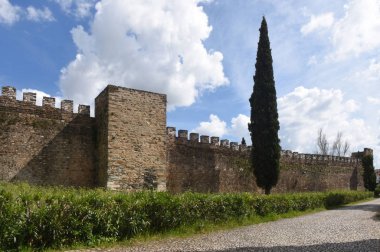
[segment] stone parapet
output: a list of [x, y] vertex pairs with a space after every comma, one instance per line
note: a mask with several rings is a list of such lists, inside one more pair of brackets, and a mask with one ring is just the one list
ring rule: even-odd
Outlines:
[[290, 150], [282, 150], [281, 153], [281, 159], [283, 162], [294, 163], [327, 163], [331, 163], [352, 164], [356, 164], [361, 162], [361, 159], [356, 157], [349, 157], [337, 156], [327, 155], [309, 154], [294, 152]]
[[195, 132], [190, 133], [190, 139], [188, 136], [188, 130], [178, 130], [178, 136], [176, 136], [176, 127], [167, 127], [168, 138], [177, 143], [184, 144], [188, 144], [195, 145], [201, 147], [224, 148], [228, 148], [234, 151], [249, 151], [250, 147], [240, 145], [236, 142], [230, 142], [229, 140], [225, 139], [220, 140], [220, 138], [216, 136], [210, 136], [204, 135], [198, 136], [201, 134]]
[[0, 145], [2, 149], [0, 153], [0, 181], [24, 181], [31, 184], [85, 187], [95, 187], [94, 174], [95, 176], [97, 158], [95, 154], [96, 143], [94, 118], [86, 116], [80, 116], [72, 113], [72, 101], [68, 103], [62, 102], [62, 108], [55, 108], [55, 97], [43, 97], [43, 106], [36, 105], [36, 93], [26, 92], [22, 94], [22, 100], [16, 100], [16, 89], [12, 87], [3, 87], [0, 99]]
[[62, 100], [60, 108], [55, 108], [55, 103], [56, 99], [53, 97], [43, 97], [42, 106], [38, 106], [36, 103], [36, 93], [30, 92], [26, 92], [22, 93], [23, 99], [22, 101], [16, 99], [16, 89], [10, 86], [2, 87], [2, 94], [0, 97], [0, 106], [2, 111], [11, 111], [21, 113], [34, 114], [49, 119], [53, 119], [70, 120], [77, 115], [81, 115], [90, 116], [90, 106], [86, 105], [79, 105], [78, 109], [78, 113], [73, 113], [73, 100]]
[[[201, 135], [199, 140], [199, 133], [190, 132], [190, 138], [188, 138], [188, 130], [178, 130], [178, 136], [176, 137], [176, 127], [167, 127], [167, 133], [169, 138], [173, 141], [179, 144], [189, 144], [197, 146], [201, 148], [207, 147], [218, 148], [228, 148], [234, 151], [245, 152], [249, 152], [252, 147], [250, 146], [242, 145], [237, 142], [232, 142], [226, 139], [219, 140], [219, 137], [214, 136], [210, 137], [205, 135]], [[352, 164], [356, 164], [361, 162], [361, 156], [366, 155], [373, 153], [371, 149], [365, 148], [363, 152], [356, 152], [352, 154], [352, 157], [346, 157], [326, 155], [310, 154], [294, 152], [290, 150], [281, 150], [281, 162], [288, 163], [323, 163]]]

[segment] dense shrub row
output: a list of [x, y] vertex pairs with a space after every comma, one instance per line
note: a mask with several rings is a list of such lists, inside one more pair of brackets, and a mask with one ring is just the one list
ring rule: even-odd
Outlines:
[[380, 197], [380, 184], [378, 184], [375, 189], [374, 191], [374, 195], [377, 199], [378, 198]]
[[23, 247], [45, 248], [50, 247], [54, 248], [71, 245], [77, 243], [92, 244], [93, 242], [119, 240], [132, 237], [138, 234], [161, 232], [184, 225], [191, 225], [199, 221], [218, 222], [232, 219], [237, 220], [251, 217], [256, 215], [265, 216], [269, 214], [279, 214], [291, 211], [301, 211], [323, 207], [331, 207], [371, 197], [373, 193], [349, 191], [322, 193], [302, 193], [264, 196], [245, 193], [235, 194], [209, 194], [187, 193], [177, 195], [155, 192], [143, 192], [126, 194], [96, 190], [81, 190], [58, 188], [49, 188], [31, 187], [24, 184], [20, 185], [0, 184], [0, 250], [17, 250]]

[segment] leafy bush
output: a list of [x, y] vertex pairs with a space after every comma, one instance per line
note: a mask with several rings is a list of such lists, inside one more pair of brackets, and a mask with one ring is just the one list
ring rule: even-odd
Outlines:
[[380, 197], [380, 184], [378, 184], [374, 191], [374, 195], [377, 199], [378, 198]]
[[210, 194], [188, 193], [173, 195], [163, 192], [153, 192], [149, 191], [133, 193], [121, 193], [99, 190], [72, 189], [56, 187], [32, 187], [25, 184], [0, 184], [0, 251], [19, 250], [24, 247], [30, 247], [35, 249], [56, 248], [78, 244], [92, 245], [102, 241], [113, 241], [127, 239], [140, 234], [163, 232], [177, 227], [191, 225], [201, 222], [208, 222], [219, 223], [229, 220], [240, 220], [258, 215], [263, 216], [326, 207], [331, 207], [371, 197], [372, 193], [368, 192], [348, 191], [342, 191], [323, 193], [276, 194], [267, 196], [244, 193], [226, 194]]

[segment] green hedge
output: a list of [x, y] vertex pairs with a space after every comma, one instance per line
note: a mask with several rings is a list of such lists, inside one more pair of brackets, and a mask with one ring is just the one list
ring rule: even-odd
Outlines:
[[379, 198], [380, 196], [380, 184], [378, 184], [375, 189], [374, 192], [374, 196], [375, 198]]
[[23, 184], [14, 185], [10, 184], [0, 184], [0, 250], [18, 250], [23, 247], [30, 247], [38, 249], [63, 247], [79, 243], [90, 245], [100, 241], [110, 241], [126, 239], [141, 234], [163, 232], [184, 225], [191, 225], [197, 222], [222, 222], [228, 220], [238, 220], [258, 215], [279, 214], [291, 211], [301, 211], [323, 207], [329, 208], [343, 204], [364, 199], [373, 196], [373, 192], [342, 191], [323, 193], [276, 194], [267, 196], [244, 193], [237, 194], [210, 194], [188, 193], [176, 195], [158, 192], [119, 193], [100, 190], [81, 190], [62, 188], [53, 188], [33, 187]]

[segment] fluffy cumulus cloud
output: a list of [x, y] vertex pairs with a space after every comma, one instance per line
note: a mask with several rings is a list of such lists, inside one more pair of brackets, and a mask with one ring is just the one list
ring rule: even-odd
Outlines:
[[310, 20], [309, 22], [301, 27], [301, 33], [304, 35], [306, 35], [312, 32], [322, 29], [329, 28], [333, 25], [334, 21], [334, 15], [332, 12], [328, 12], [317, 16], [311, 15]]
[[330, 60], [343, 60], [352, 57], [356, 57], [364, 53], [380, 48], [380, 1], [376, 0], [350, 0], [344, 7], [344, 14], [341, 18], [334, 20], [333, 14], [330, 12], [322, 14], [318, 16], [311, 16], [310, 21], [301, 28], [301, 32], [305, 35], [324, 28], [330, 31], [329, 39], [333, 47], [333, 52], [326, 58]]
[[250, 134], [248, 130], [248, 123], [250, 122], [250, 118], [248, 116], [241, 114], [240, 114], [237, 116], [232, 118], [231, 121], [231, 125], [229, 129], [229, 134], [238, 138], [244, 137], [247, 141], [248, 142], [250, 142]]
[[217, 115], [211, 114], [209, 117], [210, 121], [204, 122], [200, 122], [199, 126], [196, 128], [192, 130], [192, 132], [196, 132], [201, 134], [204, 135], [213, 136], [217, 136], [221, 137], [226, 134], [227, 134], [227, 126], [226, 122], [221, 120]]
[[2, 23], [10, 25], [16, 22], [20, 19], [21, 9], [20, 7], [13, 5], [8, 1], [10, 0], [0, 0], [0, 23]]
[[64, 12], [70, 15], [72, 15], [78, 18], [84, 18], [90, 16], [93, 9], [97, 1], [98, 0], [54, 0], [61, 8]]
[[92, 103], [94, 98], [108, 83], [167, 94], [169, 107], [188, 106], [195, 102], [196, 98], [205, 90], [212, 90], [229, 82], [224, 74], [222, 62], [223, 56], [220, 52], [206, 49], [203, 43], [209, 36], [212, 29], [208, 24], [207, 16], [199, 4], [200, 0], [181, 1], [159, 0], [102, 0], [96, 4], [96, 12], [89, 31], [85, 31], [80, 25], [72, 30], [72, 36], [78, 51], [77, 57], [63, 69], [60, 78], [60, 87], [63, 95], [83, 103]]
[[49, 21], [53, 21], [55, 20], [53, 15], [49, 8], [45, 7], [41, 9], [30, 6], [25, 9], [18, 6], [10, 3], [9, 0], [0, 0], [0, 23], [11, 25], [20, 20], [23, 19], [36, 22]]
[[223, 137], [231, 138], [231, 140], [236, 141], [240, 141], [243, 136], [248, 144], [251, 143], [250, 139], [250, 135], [248, 129], [248, 123], [250, 119], [247, 115], [240, 114], [235, 117], [231, 118], [230, 126], [224, 121], [220, 119], [217, 115], [211, 114], [208, 121], [204, 122], [200, 122], [198, 127], [192, 130], [192, 132], [196, 132], [205, 135]]
[[333, 29], [332, 38], [333, 43], [336, 48], [335, 56], [341, 58], [350, 55], [357, 55], [380, 47], [380, 2], [377, 0], [367, 0], [363, 1], [359, 0], [351, 0], [345, 7], [345, 15], [342, 19], [338, 20]]
[[377, 129], [372, 128], [361, 118], [354, 115], [360, 108], [356, 101], [344, 99], [342, 91], [335, 89], [326, 89], [297, 87], [294, 91], [278, 99], [278, 105], [281, 129], [281, 144], [283, 148], [306, 152], [314, 152], [316, 149], [316, 141], [318, 129], [322, 128], [327, 135], [329, 142], [333, 141], [338, 131], [343, 132], [343, 137], [351, 143], [351, 150], [354, 151], [364, 147], [371, 147], [378, 148], [376, 141]]

